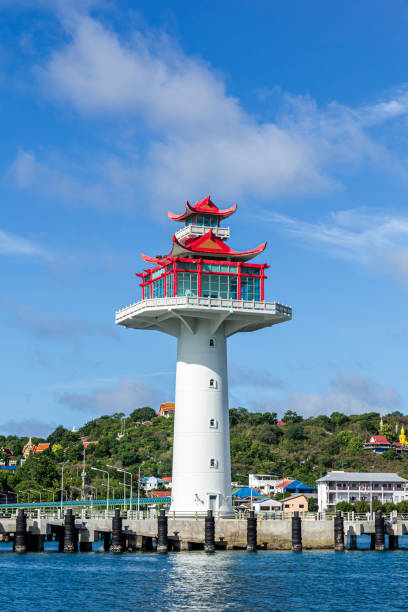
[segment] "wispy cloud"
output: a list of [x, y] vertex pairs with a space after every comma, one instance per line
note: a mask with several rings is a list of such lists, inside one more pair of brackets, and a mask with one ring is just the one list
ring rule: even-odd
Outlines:
[[401, 400], [400, 395], [394, 387], [382, 385], [368, 378], [349, 372], [338, 373], [330, 383], [328, 391], [320, 394], [316, 393], [296, 392], [289, 395], [281, 402], [275, 404], [275, 408], [281, 414], [290, 409], [304, 416], [317, 416], [321, 414], [330, 414], [334, 412], [340, 412], [346, 414], [360, 414], [368, 412], [377, 412], [384, 414], [399, 408]]
[[124, 378], [117, 383], [116, 387], [109, 389], [104, 388], [95, 390], [89, 394], [81, 393], [64, 393], [59, 396], [59, 402], [73, 410], [91, 414], [110, 414], [118, 412], [128, 413], [139, 407], [148, 405], [154, 408], [159, 401], [159, 391], [139, 381]]
[[237, 364], [233, 364], [229, 369], [229, 384], [232, 389], [239, 387], [256, 387], [264, 389], [281, 389], [284, 385], [284, 381], [275, 377], [265, 370], [254, 370], [249, 368], [245, 368]]
[[21, 421], [10, 420], [0, 424], [0, 433], [4, 435], [34, 436], [45, 437], [49, 435], [57, 426], [57, 424], [49, 421], [44, 421], [34, 418], [29, 418]]
[[28, 305], [21, 304], [17, 304], [7, 301], [2, 304], [7, 310], [13, 314], [17, 324], [36, 336], [47, 339], [71, 338], [72, 339], [88, 334], [101, 334], [111, 337], [118, 337], [115, 333], [115, 327], [112, 321], [112, 325], [91, 322], [81, 317], [71, 318], [67, 318], [63, 316], [56, 316], [51, 313], [40, 312]]
[[[38, 157], [38, 152], [20, 151], [9, 173], [20, 187], [38, 190], [74, 203], [117, 206], [134, 202], [136, 193], [141, 192], [154, 203], [199, 197], [208, 192], [209, 185], [220, 200], [253, 197], [268, 199], [280, 194], [318, 193], [340, 188], [342, 167], [371, 163], [405, 176], [404, 165], [371, 137], [368, 129], [371, 125], [405, 113], [405, 93], [369, 106], [353, 109], [334, 103], [320, 109], [311, 98], [281, 94], [281, 109], [274, 121], [265, 121], [247, 112], [238, 99], [228, 94], [223, 77], [205, 62], [188, 56], [168, 37], [156, 32], [135, 32], [126, 40], [95, 19], [71, 7], [69, 17], [61, 12], [62, 2], [53, 2], [67, 34], [68, 42], [52, 52], [36, 72], [42, 91], [50, 98], [69, 105], [94, 122], [100, 118], [120, 127], [112, 140], [118, 143], [118, 154], [99, 154], [84, 164], [82, 159], [75, 168], [56, 155]], [[134, 144], [136, 134], [139, 148]]]
[[322, 248], [329, 254], [338, 258], [354, 261], [377, 270], [395, 275], [404, 280], [408, 280], [408, 216], [400, 216], [377, 212], [366, 209], [353, 209], [349, 210], [331, 213], [327, 220], [314, 223], [307, 222], [278, 214], [269, 213], [268, 219], [279, 224], [290, 234], [306, 243]]
[[14, 255], [17, 256], [22, 256], [42, 258], [49, 258], [50, 256], [44, 249], [32, 242], [24, 238], [0, 229], [0, 255], [10, 256]]

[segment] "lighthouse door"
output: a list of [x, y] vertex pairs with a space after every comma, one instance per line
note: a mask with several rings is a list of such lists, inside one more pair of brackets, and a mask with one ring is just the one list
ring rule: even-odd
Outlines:
[[216, 505], [217, 500], [217, 496], [215, 495], [209, 495], [209, 510], [213, 510], [212, 511], [214, 515], [217, 509]]

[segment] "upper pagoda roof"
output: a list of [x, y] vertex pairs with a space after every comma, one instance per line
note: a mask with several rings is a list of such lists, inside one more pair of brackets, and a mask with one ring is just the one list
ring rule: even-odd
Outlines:
[[145, 262], [160, 264], [173, 257], [192, 257], [203, 258], [208, 257], [218, 259], [240, 261], [248, 261], [264, 251], [267, 243], [265, 242], [254, 249], [248, 251], [240, 252], [230, 248], [226, 243], [215, 236], [211, 228], [207, 233], [202, 236], [188, 240], [185, 244], [178, 241], [175, 235], [172, 236], [173, 244], [171, 252], [166, 256], [151, 257], [143, 254], [140, 255]]
[[185, 203], [185, 212], [179, 215], [176, 215], [168, 211], [168, 217], [172, 220], [178, 221], [182, 221], [186, 219], [195, 214], [204, 214], [213, 215], [217, 216], [221, 218], [226, 218], [230, 216], [235, 212], [237, 208], [236, 204], [228, 209], [220, 210], [211, 200], [210, 194], [201, 201], [196, 203], [193, 207], [187, 200]]

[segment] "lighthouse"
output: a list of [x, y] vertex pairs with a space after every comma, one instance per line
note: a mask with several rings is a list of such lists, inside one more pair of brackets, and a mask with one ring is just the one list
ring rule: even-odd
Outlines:
[[251, 332], [289, 320], [293, 315], [290, 307], [265, 299], [266, 264], [253, 263], [253, 259], [265, 250], [266, 242], [249, 251], [236, 251], [227, 244], [231, 229], [222, 225], [237, 209], [237, 205], [221, 210], [208, 197], [192, 206], [187, 200], [182, 214], [168, 213], [169, 219], [183, 226], [172, 235], [172, 248], [168, 255], [154, 257], [142, 254], [142, 259], [150, 266], [138, 275], [141, 280], [141, 300], [116, 312], [115, 323], [128, 328], [160, 331], [177, 338], [177, 355], [171, 513], [178, 517], [206, 515], [208, 510], [212, 510], [215, 516], [226, 518], [233, 516], [231, 492], [231, 472], [229, 426], [227, 355], [227, 338], [239, 332]]

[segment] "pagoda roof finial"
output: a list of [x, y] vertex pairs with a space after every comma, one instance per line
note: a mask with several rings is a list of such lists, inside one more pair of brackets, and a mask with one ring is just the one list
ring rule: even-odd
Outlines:
[[183, 221], [191, 216], [195, 214], [212, 215], [217, 216], [224, 219], [232, 215], [237, 209], [237, 204], [227, 209], [221, 210], [211, 201], [211, 197], [209, 194], [207, 197], [192, 206], [186, 199], [185, 206], [185, 212], [181, 214], [177, 215], [169, 211], [168, 216], [171, 220], [178, 221]]

